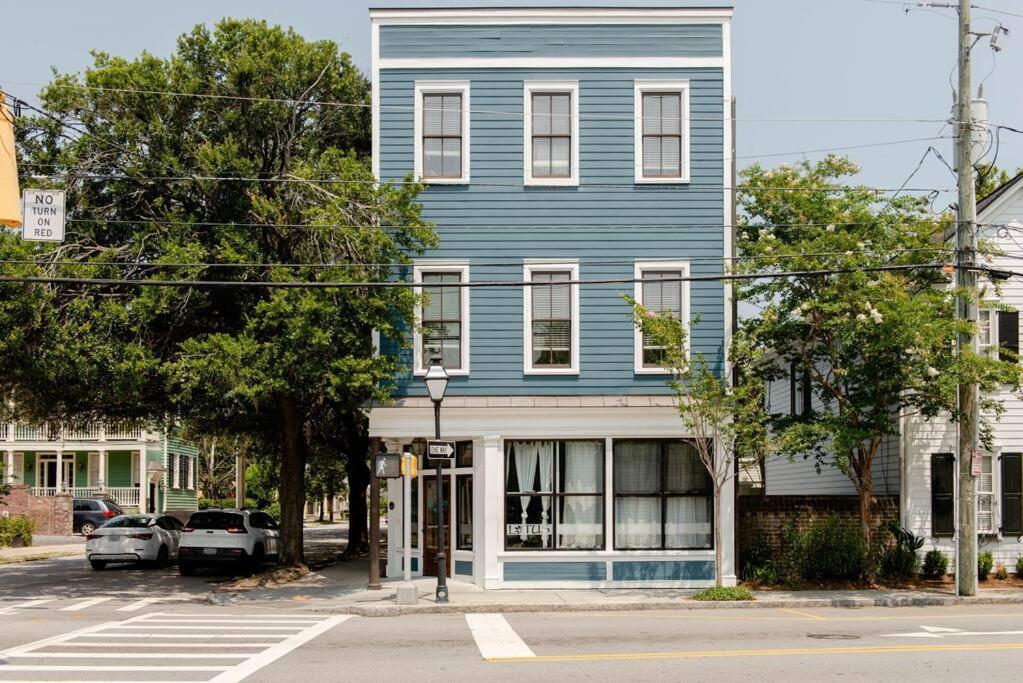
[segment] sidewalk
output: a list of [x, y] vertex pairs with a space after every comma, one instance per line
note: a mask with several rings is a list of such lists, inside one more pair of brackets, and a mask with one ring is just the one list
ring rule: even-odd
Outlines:
[[38, 535], [33, 538], [35, 544], [27, 547], [7, 548], [0, 548], [0, 565], [6, 564], [61, 557], [84, 556], [85, 548], [85, 538], [81, 536], [48, 536]]
[[528, 590], [506, 589], [486, 591], [462, 580], [449, 580], [449, 604], [436, 604], [434, 594], [437, 580], [433, 577], [413, 579], [419, 595], [419, 605], [399, 607], [394, 600], [398, 580], [384, 580], [382, 590], [366, 590], [367, 562], [362, 560], [332, 565], [285, 586], [234, 593], [210, 593], [210, 600], [220, 604], [244, 604], [296, 601], [309, 611], [368, 616], [391, 616], [426, 613], [630, 611], [653, 610], [768, 608], [870, 607], [931, 606], [963, 604], [1023, 604], [1023, 591], [990, 589], [973, 598], [957, 598], [950, 593], [936, 590], [757, 591], [753, 602], [705, 602], [688, 599], [698, 590], [668, 589], [542, 589]]

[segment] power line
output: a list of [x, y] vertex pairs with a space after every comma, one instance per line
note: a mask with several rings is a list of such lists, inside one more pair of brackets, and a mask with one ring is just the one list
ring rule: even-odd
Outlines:
[[[369, 102], [354, 102], [234, 95], [206, 93], [188, 93], [179, 91], [93, 86], [83, 84], [12, 81], [0, 79], [0, 82], [21, 85], [129, 94], [237, 101], [276, 103], [288, 105], [302, 104], [341, 108], [370, 108], [374, 105]], [[821, 122], [832, 123], [942, 123], [944, 119], [901, 117], [800, 117], [796, 118], [735, 118], [741, 122], [780, 122], [803, 123]], [[620, 115], [587, 113], [578, 115], [580, 119], [635, 121], [635, 114]], [[413, 105], [391, 105], [379, 104], [381, 109], [404, 111], [445, 111], [444, 108], [426, 108]], [[502, 115], [523, 117], [523, 111], [470, 108], [469, 113]], [[720, 116], [697, 117], [691, 115], [688, 120], [731, 121], [731, 117], [724, 114]], [[577, 115], [569, 113], [561, 116], [572, 117]]]
[[[346, 282], [338, 281], [219, 281], [197, 280], [156, 280], [100, 278], [39, 277], [31, 276], [0, 276], [0, 283], [5, 283], [106, 286], [213, 288], [320, 289], [382, 288], [422, 288], [423, 284], [405, 281]], [[849, 268], [838, 268], [767, 273], [695, 275], [663, 278], [658, 282], [716, 282], [720, 281], [772, 279], [790, 277], [808, 277], [863, 272], [884, 272], [943, 268], [947, 264], [937, 263], [925, 263]], [[428, 288], [496, 288], [550, 286], [549, 282], [491, 280], [475, 282], [447, 282], [431, 283]], [[555, 283], [559, 285], [577, 285], [581, 286], [642, 283], [642, 278], [603, 278], [569, 280]]]

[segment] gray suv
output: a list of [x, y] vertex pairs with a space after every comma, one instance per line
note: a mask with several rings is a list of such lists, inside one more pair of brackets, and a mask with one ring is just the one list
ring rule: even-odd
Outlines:
[[73, 532], [79, 532], [85, 535], [89, 535], [104, 522], [123, 513], [122, 509], [113, 501], [108, 499], [73, 498]]

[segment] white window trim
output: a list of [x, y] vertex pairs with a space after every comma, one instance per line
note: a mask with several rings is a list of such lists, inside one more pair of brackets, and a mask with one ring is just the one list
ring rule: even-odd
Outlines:
[[[645, 270], [679, 270], [684, 278], [690, 276], [690, 264], [686, 261], [636, 261], [634, 267], [634, 299], [641, 304], [644, 304], [642, 297], [642, 276]], [[634, 374], [669, 374], [669, 371], [659, 367], [653, 368], [643, 366], [643, 344], [642, 333], [638, 326], [633, 325], [634, 329]], [[690, 293], [690, 283], [684, 281], [683, 285], [682, 310], [683, 323], [687, 336], [686, 353], [689, 358], [691, 345], [688, 341], [688, 336], [691, 330]]]
[[[525, 186], [579, 186], [579, 81], [525, 81], [523, 85], [523, 110], [524, 114], [523, 127], [523, 177]], [[532, 94], [545, 92], [569, 92], [571, 97], [570, 119], [571, 127], [570, 157], [571, 173], [570, 177], [547, 177], [533, 178], [532, 170]]]
[[[470, 86], [468, 81], [416, 81], [414, 89], [414, 137], [413, 141], [414, 155], [414, 177], [421, 182], [428, 184], [466, 184], [470, 182]], [[461, 147], [462, 161], [462, 174], [456, 178], [423, 178], [423, 153], [422, 144], [423, 122], [423, 95], [435, 93], [460, 93], [462, 97], [462, 143]]]
[[13, 452], [12, 467], [13, 484], [24, 484], [25, 480], [24, 473], [24, 452]]
[[[1000, 347], [1000, 341], [998, 335], [998, 309], [988, 305], [986, 306], [982, 305], [978, 311], [978, 321], [977, 348], [979, 355], [990, 356], [997, 357], [998, 350]], [[989, 342], [985, 345], [980, 345], [979, 325], [981, 312], [987, 312], [989, 319]]]
[[982, 458], [990, 458], [991, 468], [991, 488], [989, 492], [991, 496], [991, 529], [983, 531], [979, 530], [979, 522], [980, 510], [979, 506], [980, 486], [980, 477], [976, 477], [976, 495], [978, 499], [977, 518], [978, 535], [1001, 537], [1001, 512], [1000, 508], [1001, 498], [1001, 479], [1000, 475], [1002, 446], [996, 446], [990, 451], [980, 451]]
[[170, 458], [172, 479], [171, 484], [171, 488], [176, 489], [180, 489], [180, 456], [176, 453], [171, 453]]
[[[103, 478], [100, 469], [101, 464], [100, 459], [100, 454], [97, 452], [87, 452], [87, 467], [86, 478], [88, 487], [95, 487], [99, 485], [99, 480]], [[95, 463], [96, 475], [96, 480], [93, 477], [94, 462]]]
[[142, 482], [139, 475], [141, 466], [146, 456], [144, 451], [132, 451], [130, 457], [130, 473], [132, 486], [141, 486]]
[[[635, 183], [640, 184], [676, 184], [689, 183], [691, 174], [690, 163], [690, 86], [688, 80], [637, 80], [634, 84], [634, 163]], [[674, 177], [645, 177], [643, 173], [642, 126], [642, 96], [645, 92], [676, 93], [681, 94], [681, 132], [682, 136], [681, 175]]]
[[[416, 260], [413, 265], [413, 280], [416, 285], [414, 290], [417, 297], [421, 297], [423, 293], [421, 285], [423, 273], [460, 273], [462, 283], [470, 283], [470, 273], [468, 261], [464, 260]], [[468, 376], [470, 371], [470, 287], [460, 287], [461, 322], [460, 359], [461, 369], [447, 369], [449, 376]], [[422, 361], [422, 335], [420, 331], [422, 323], [422, 306], [417, 304], [415, 320], [416, 330], [414, 334], [414, 376], [424, 376], [428, 368], [424, 367]]]
[[[580, 347], [579, 284], [571, 284], [570, 289], [570, 301], [572, 321], [571, 330], [571, 365], [567, 368], [556, 368], [534, 367], [532, 363], [532, 332], [531, 328], [532, 308], [532, 286], [523, 286], [523, 347], [524, 375], [578, 375], [580, 371]], [[579, 265], [577, 261], [528, 259], [524, 261], [523, 278], [524, 282], [531, 282], [533, 271], [553, 271], [568, 272], [571, 282], [579, 281]]]

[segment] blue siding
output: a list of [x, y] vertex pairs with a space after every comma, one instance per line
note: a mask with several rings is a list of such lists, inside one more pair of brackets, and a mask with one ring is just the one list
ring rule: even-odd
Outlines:
[[504, 567], [504, 581], [606, 581], [606, 564], [602, 562], [505, 562]]
[[713, 580], [715, 576], [713, 560], [705, 561], [617, 561], [613, 563], [613, 580], [618, 581], [672, 581], [695, 580]]
[[489, 25], [383, 25], [380, 29], [380, 54], [381, 58], [494, 57], [570, 57], [641, 56], [689, 57], [718, 56], [722, 55], [722, 33], [720, 24], [697, 24], [599, 25], [595, 24], [565, 25]]
[[454, 565], [454, 574], [461, 575], [472, 576], [473, 570], [473, 561], [455, 560]]
[[[504, 69], [384, 70], [380, 77], [380, 172], [383, 179], [400, 179], [413, 170], [413, 104], [415, 80], [469, 80], [471, 89], [471, 183], [467, 186], [429, 186], [421, 195], [425, 218], [436, 223], [441, 245], [423, 257], [469, 259], [471, 280], [521, 280], [523, 258], [614, 259], [674, 258], [690, 261], [693, 275], [720, 273], [723, 253], [723, 94], [721, 69], [557, 69]], [[621, 294], [634, 291], [631, 285], [583, 286], [580, 291], [580, 374], [576, 376], [523, 376], [522, 291], [518, 288], [471, 290], [471, 376], [452, 378], [450, 395], [635, 394], [667, 393], [663, 376], [633, 373], [633, 326]], [[579, 80], [580, 93], [580, 188], [523, 187], [523, 80]], [[691, 86], [691, 185], [634, 186], [633, 92], [635, 79], [688, 79]], [[721, 282], [693, 284], [690, 311], [701, 320], [692, 332], [694, 349], [719, 362], [723, 355], [724, 296]], [[633, 263], [597, 264], [580, 264], [580, 278], [633, 278]], [[425, 394], [421, 382], [410, 382], [410, 372], [398, 380], [397, 395]], [[486, 261], [514, 261], [512, 266], [487, 266]], [[593, 186], [602, 182], [624, 186], [612, 188]]]

